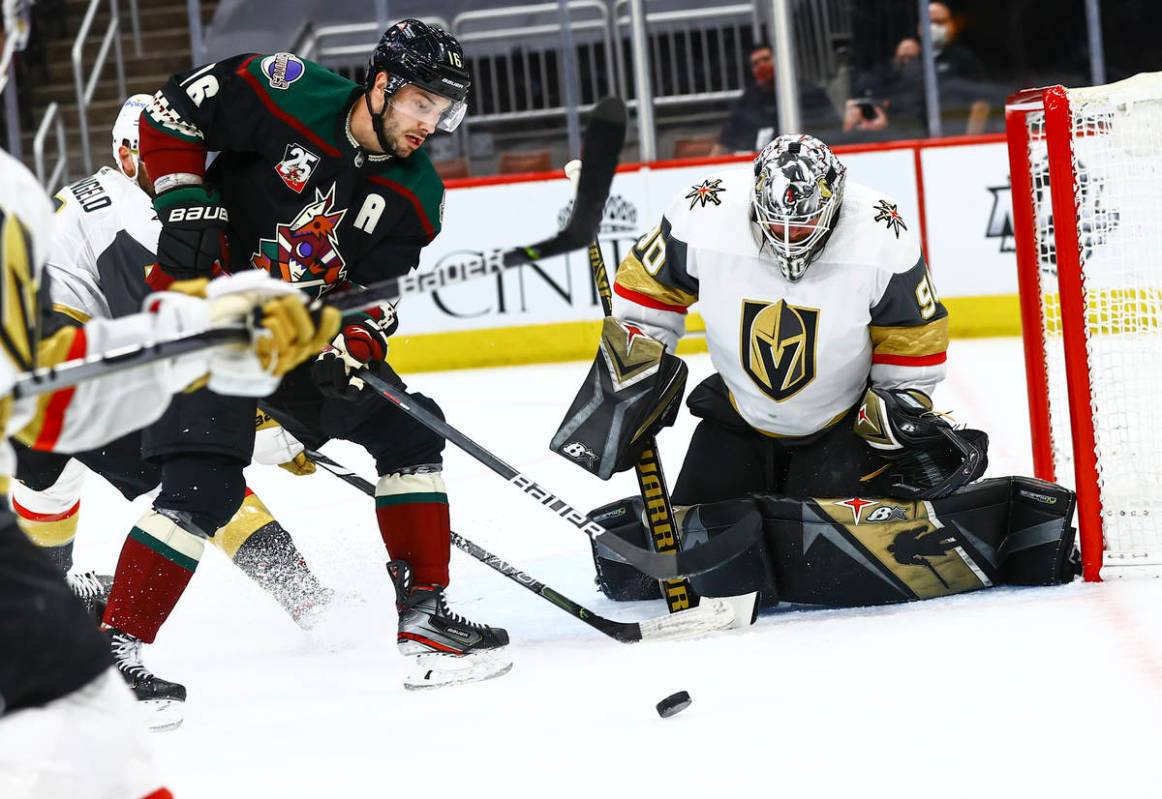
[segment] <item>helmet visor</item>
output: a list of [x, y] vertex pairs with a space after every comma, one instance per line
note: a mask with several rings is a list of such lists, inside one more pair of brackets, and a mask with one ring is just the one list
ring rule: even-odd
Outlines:
[[419, 87], [410, 83], [388, 97], [388, 102], [396, 112], [430, 129], [451, 132], [457, 128], [466, 114], [467, 104], [462, 100], [455, 100]]

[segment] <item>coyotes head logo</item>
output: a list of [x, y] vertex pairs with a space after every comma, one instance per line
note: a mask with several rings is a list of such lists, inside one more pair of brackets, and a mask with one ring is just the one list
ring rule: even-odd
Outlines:
[[275, 239], [259, 239], [259, 252], [252, 253], [252, 265], [288, 282], [293, 283], [317, 296], [343, 279], [346, 271], [346, 264], [338, 249], [338, 227], [347, 209], [333, 210], [335, 188], [333, 183], [326, 195], [315, 188], [315, 200], [302, 209], [289, 224], [277, 224]]

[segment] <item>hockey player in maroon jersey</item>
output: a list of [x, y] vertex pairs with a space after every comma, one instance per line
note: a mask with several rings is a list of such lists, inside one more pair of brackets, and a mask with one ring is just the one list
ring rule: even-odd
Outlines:
[[[453, 131], [463, 117], [470, 81], [458, 42], [442, 30], [412, 19], [389, 27], [372, 56], [362, 87], [293, 54], [241, 55], [173, 77], [155, 96], [141, 122], [141, 159], [158, 192], [154, 204], [161, 222], [156, 282], [255, 269], [317, 297], [348, 283], [368, 284], [408, 273], [440, 228], [444, 189], [421, 145], [436, 130]], [[358, 442], [376, 459], [376, 521], [391, 560], [388, 570], [397, 592], [399, 649], [414, 658], [406, 686], [425, 687], [498, 676], [509, 669], [506, 631], [463, 619], [448, 609], [444, 592], [449, 580], [450, 530], [448, 499], [442, 476], [443, 440], [364, 387], [357, 371], [364, 368], [398, 381], [387, 364], [388, 340], [397, 325], [394, 306], [385, 303], [342, 331], [312, 365], [294, 370], [263, 407], [301, 442], [314, 449], [333, 437]], [[162, 464], [162, 489], [152, 508], [133, 528], [122, 551], [104, 620], [114, 642], [152, 642], [194, 573], [204, 543], [233, 513], [243, 498], [242, 468], [251, 458], [255, 402], [199, 392], [179, 398], [145, 437], [143, 453]], [[146, 672], [135, 686], [143, 699], [168, 683]], [[220, 153], [208, 170], [204, 167], [208, 150]], [[438, 412], [435, 402], [417, 394], [415, 400]]]

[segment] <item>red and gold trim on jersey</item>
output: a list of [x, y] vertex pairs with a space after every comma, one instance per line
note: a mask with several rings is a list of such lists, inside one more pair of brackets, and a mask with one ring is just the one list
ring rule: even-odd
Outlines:
[[698, 301], [696, 296], [664, 283], [648, 270], [632, 249], [619, 266], [613, 289], [618, 296], [647, 308], [685, 314], [689, 306]]
[[947, 315], [928, 323], [914, 326], [868, 326], [873, 348], [872, 364], [911, 367], [923, 367], [939, 365], [946, 362], [949, 337], [948, 329], [949, 319]]
[[[54, 450], [64, 429], [66, 418], [71, 409], [76, 390], [76, 386], [64, 388], [54, 392], [40, 395], [37, 399], [36, 411], [31, 421], [13, 436], [20, 442], [33, 449], [47, 451]], [[65, 327], [41, 342], [38, 348], [38, 366], [53, 366], [63, 362], [84, 357], [88, 348], [84, 328]]]

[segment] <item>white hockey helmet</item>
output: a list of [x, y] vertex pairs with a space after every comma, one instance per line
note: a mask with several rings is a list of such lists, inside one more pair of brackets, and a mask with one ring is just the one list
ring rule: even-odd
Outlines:
[[123, 172], [118, 155], [118, 148], [124, 144], [130, 150], [135, 170], [140, 169], [139, 158], [139, 135], [138, 128], [141, 115], [144, 109], [152, 100], [152, 96], [147, 94], [134, 94], [127, 99], [120, 110], [112, 128], [112, 150], [114, 162]]
[[781, 272], [790, 281], [799, 281], [809, 265], [822, 251], [836, 218], [842, 199], [846, 170], [826, 144], [810, 135], [784, 135], [775, 139], [762, 150], [754, 161], [755, 181], [753, 199], [754, 218], [774, 252]]

